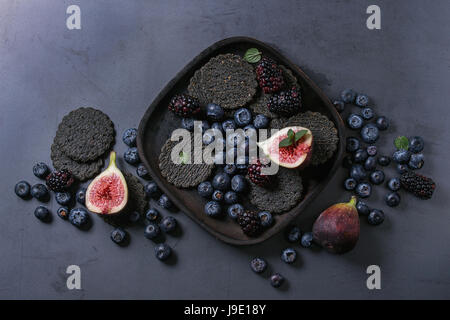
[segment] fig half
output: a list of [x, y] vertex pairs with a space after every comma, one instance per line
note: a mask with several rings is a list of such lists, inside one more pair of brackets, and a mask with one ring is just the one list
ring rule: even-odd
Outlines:
[[[306, 128], [298, 126], [293, 126], [291, 127], [287, 127], [280, 130], [268, 139], [262, 142], [259, 142], [258, 145], [262, 150], [270, 159], [272, 161], [283, 167], [290, 168], [304, 168], [310, 161], [312, 152], [313, 136], [311, 131]], [[287, 146], [283, 146], [283, 141], [287, 141], [292, 138], [291, 144]], [[297, 140], [298, 134], [303, 135]]]
[[116, 158], [116, 154], [113, 150], [110, 155], [110, 161], [108, 167], [91, 182], [87, 188], [85, 201], [87, 209], [93, 213], [111, 215], [118, 213], [125, 208], [128, 201], [128, 189], [126, 181], [121, 171], [117, 167], [115, 162]]

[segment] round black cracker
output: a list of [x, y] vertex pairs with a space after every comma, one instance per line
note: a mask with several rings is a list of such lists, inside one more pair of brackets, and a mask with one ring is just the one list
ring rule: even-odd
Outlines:
[[269, 101], [272, 96], [272, 94], [266, 94], [262, 92], [260, 92], [254, 102], [249, 105], [249, 107], [255, 115], [258, 114], [262, 114], [269, 118], [270, 119], [274, 119], [279, 118], [279, 115], [270, 111], [267, 105]]
[[124, 210], [120, 213], [116, 215], [100, 215], [103, 220], [109, 224], [113, 225], [115, 227], [123, 227], [131, 225], [132, 223], [130, 220], [130, 214], [136, 211], [140, 214], [142, 221], [145, 214], [148, 206], [148, 202], [143, 185], [137, 177], [128, 172], [123, 172], [123, 174], [127, 184], [129, 197], [127, 205]]
[[249, 199], [252, 204], [262, 211], [266, 210], [272, 213], [276, 213], [280, 214], [289, 210], [296, 206], [302, 198], [303, 187], [302, 183], [302, 179], [298, 171], [296, 170], [279, 167], [279, 170], [273, 181], [268, 188], [258, 186], [250, 182], [250, 186]]
[[104, 163], [103, 159], [101, 157], [94, 161], [85, 163], [80, 163], [75, 161], [71, 159], [63, 153], [56, 143], [53, 143], [51, 147], [51, 158], [53, 166], [56, 170], [68, 169], [67, 170], [71, 171], [75, 178], [80, 181], [85, 181], [94, 177], [99, 174]]
[[[204, 163], [200, 164], [174, 164], [171, 158], [172, 148], [181, 142], [174, 142], [169, 138], [161, 149], [159, 160], [159, 166], [162, 176], [165, 177], [168, 182], [180, 188], [184, 188], [195, 187], [200, 183], [208, 179], [214, 168], [214, 164], [208, 164]], [[193, 135], [191, 135], [191, 157], [193, 163], [194, 153], [194, 142]]]
[[281, 118], [272, 119], [270, 123], [270, 129], [281, 129], [288, 126], [287, 125], [289, 119], [287, 118], [283, 118], [279, 117]]
[[338, 132], [333, 122], [324, 115], [318, 112], [307, 111], [307, 112], [297, 114], [289, 119], [286, 126], [301, 126], [310, 129], [313, 135], [313, 152], [311, 160], [311, 165], [319, 165], [324, 163], [332, 157], [337, 148], [338, 140], [339, 142]]
[[88, 107], [89, 108], [80, 108], [72, 111], [64, 117], [58, 127], [55, 138], [55, 141], [62, 152], [72, 159], [78, 162], [86, 162], [93, 161], [103, 155], [106, 151], [110, 149], [114, 139], [114, 124], [106, 114], [99, 110]]
[[291, 70], [286, 67], [282, 65], [280, 65], [280, 69], [281, 68], [283, 73], [283, 77], [285, 81], [285, 87], [290, 88], [294, 86], [298, 86], [298, 81]]
[[254, 71], [253, 66], [243, 60], [240, 56], [233, 54], [223, 54], [212, 58], [202, 67], [196, 71], [190, 81], [188, 88], [189, 94], [197, 98], [202, 104], [215, 103], [221, 106], [225, 109], [234, 109], [245, 106], [255, 95], [257, 86], [256, 75]]

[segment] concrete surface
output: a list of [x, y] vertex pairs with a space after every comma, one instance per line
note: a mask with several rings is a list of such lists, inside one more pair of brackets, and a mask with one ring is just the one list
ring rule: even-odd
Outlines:
[[[381, 298], [450, 298], [450, 256], [449, 179], [449, 132], [450, 5], [448, 1], [294, 1], [110, 1], [49, 1], [0, 1], [0, 197], [2, 205], [0, 221], [0, 298], [52, 298], [63, 299], [96, 298], [193, 299], [202, 298], [264, 299]], [[392, 126], [378, 144], [383, 153], [392, 153], [392, 139], [398, 135], [421, 135], [426, 139], [424, 173], [433, 177], [438, 186], [432, 201], [421, 201], [403, 192], [401, 205], [394, 209], [387, 208], [381, 200], [386, 188], [378, 186], [369, 203], [385, 210], [387, 218], [383, 226], [371, 227], [362, 219], [360, 242], [352, 252], [343, 256], [332, 256], [323, 251], [298, 248], [299, 262], [292, 267], [279, 260], [281, 249], [288, 246], [281, 235], [255, 247], [236, 248], [217, 241], [183, 214], [175, 214], [183, 229], [181, 237], [167, 239], [176, 252], [176, 264], [165, 265], [154, 258], [152, 242], [144, 238], [142, 228], [130, 228], [132, 239], [130, 246], [121, 249], [109, 240], [110, 227], [95, 216], [91, 231], [82, 232], [56, 216], [57, 205], [54, 200], [49, 204], [55, 218], [51, 224], [42, 224], [32, 215], [38, 201], [24, 202], [13, 194], [14, 183], [22, 179], [35, 183], [31, 168], [36, 161], [49, 162], [50, 145], [59, 121], [70, 110], [80, 106], [94, 106], [105, 111], [115, 123], [118, 134], [137, 125], [146, 108], [168, 81], [189, 61], [203, 49], [220, 39], [238, 35], [250, 36], [268, 42], [301, 66], [332, 99], [345, 87], [369, 94], [377, 114], [384, 114], [392, 120]], [[349, 194], [343, 191], [342, 182], [346, 174], [344, 168], [297, 222], [305, 230], [310, 229], [315, 216], [331, 204], [348, 199]], [[254, 274], [249, 269], [250, 258], [261, 255], [267, 259], [272, 270], [282, 273], [289, 282], [281, 291], [271, 288], [267, 279]], [[75, 3], [81, 7], [82, 30], [66, 29], [66, 7]], [[382, 290], [366, 289], [366, 267], [373, 264], [381, 266]], [[82, 290], [67, 290], [65, 268], [72, 264], [80, 265]], [[381, 30], [368, 30], [365, 23], [367, 6], [372, 4], [381, 6]], [[119, 138], [115, 149], [121, 154], [125, 149]]]

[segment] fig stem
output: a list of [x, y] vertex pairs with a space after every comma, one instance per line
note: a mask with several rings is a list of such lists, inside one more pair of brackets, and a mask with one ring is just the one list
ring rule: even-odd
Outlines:
[[108, 168], [112, 166], [115, 166], [116, 157], [116, 153], [115, 151], [111, 151], [110, 156], [110, 161], [108, 167]]
[[357, 200], [358, 199], [354, 196], [352, 196], [348, 204], [353, 205], [351, 206], [356, 206]]

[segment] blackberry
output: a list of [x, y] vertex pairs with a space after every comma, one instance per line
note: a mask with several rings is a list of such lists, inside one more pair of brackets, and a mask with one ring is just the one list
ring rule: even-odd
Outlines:
[[61, 169], [63, 170], [55, 171], [53, 172], [48, 175], [46, 179], [46, 184], [51, 191], [61, 192], [67, 189], [72, 185], [74, 181], [74, 177], [70, 171], [66, 169]]
[[271, 176], [261, 174], [261, 168], [267, 166], [267, 165], [261, 163], [261, 162], [258, 158], [255, 162], [249, 165], [247, 170], [249, 179], [255, 184], [264, 187], [262, 186], [267, 186], [271, 181]]
[[175, 95], [171, 100], [169, 104], [168, 109], [173, 112], [177, 115], [186, 118], [196, 114], [200, 112], [200, 105], [199, 101], [195, 98], [184, 94], [179, 95]]
[[401, 186], [406, 190], [412, 193], [417, 197], [424, 199], [429, 199], [431, 198], [436, 187], [435, 183], [432, 179], [416, 173], [410, 171], [402, 174], [400, 178]]
[[239, 224], [242, 230], [247, 236], [252, 237], [258, 236], [261, 233], [262, 229], [261, 223], [257, 212], [248, 210], [247, 210], [242, 213], [238, 214], [237, 221]]
[[267, 57], [263, 57], [256, 68], [257, 79], [260, 86], [265, 93], [273, 93], [278, 91], [282, 88], [284, 84], [284, 80], [281, 68], [277, 65], [275, 61]]
[[299, 113], [301, 106], [301, 95], [299, 90], [297, 87], [293, 87], [289, 90], [280, 92], [279, 94], [272, 96], [268, 103], [268, 107], [270, 111], [285, 117], [289, 117]]

